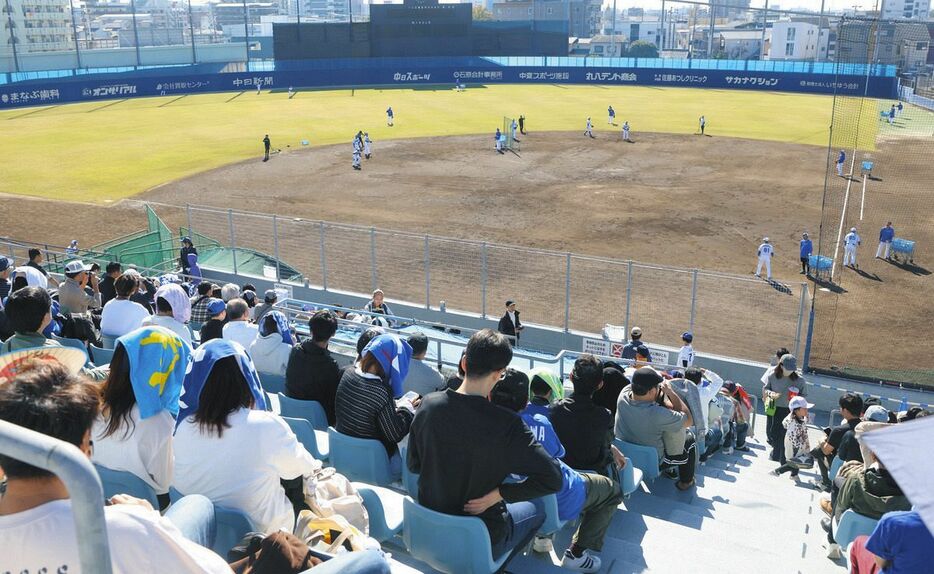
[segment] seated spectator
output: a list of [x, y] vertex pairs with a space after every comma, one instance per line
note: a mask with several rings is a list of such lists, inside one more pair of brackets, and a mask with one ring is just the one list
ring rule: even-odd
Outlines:
[[47, 290], [50, 277], [47, 277], [34, 268], [27, 266], [21, 266], [15, 268], [12, 273], [13, 281], [11, 292], [17, 290], [17, 283], [20, 282], [20, 288], [24, 286], [37, 286]]
[[[487, 397], [505, 372], [512, 358], [512, 350], [506, 336], [486, 328], [471, 336], [460, 364], [466, 375], [458, 390], [427, 394], [414, 420], [408, 446], [406, 463], [410, 471], [420, 474], [417, 499], [420, 505], [445, 514], [478, 516], [485, 523], [490, 536], [493, 557], [498, 558], [508, 553], [503, 570], [515, 555], [523, 551], [544, 522], [545, 514], [539, 498], [560, 491], [563, 483], [560, 465], [541, 446], [519, 416], [489, 402]], [[526, 480], [516, 483], [505, 483], [510, 474], [525, 476]]]
[[223, 328], [226, 324], [227, 310], [227, 306], [221, 299], [209, 298], [206, 307], [209, 319], [202, 325], [200, 332], [200, 343], [202, 344], [213, 339], [218, 339], [223, 338]]
[[172, 283], [159, 287], [155, 294], [156, 314], [143, 320], [143, 326], [155, 325], [164, 327], [175, 332], [191, 346], [191, 332], [187, 324], [190, 319], [190, 300], [186, 292], [178, 285]]
[[623, 348], [621, 355], [622, 359], [629, 359], [634, 361], [637, 368], [641, 363], [652, 362], [651, 354], [648, 348], [642, 341], [642, 330], [638, 327], [633, 327], [630, 332], [630, 340]]
[[322, 404], [328, 419], [328, 425], [336, 425], [335, 406], [337, 390], [342, 376], [342, 371], [328, 349], [329, 342], [336, 332], [338, 324], [335, 315], [329, 310], [319, 310], [309, 320], [309, 329], [312, 337], [291, 348], [287, 363], [286, 374], [286, 395], [295, 399], [316, 401]]
[[155, 296], [157, 289], [152, 279], [143, 277], [135, 268], [129, 267], [124, 274], [135, 277], [139, 284], [138, 290], [129, 300], [138, 303], [146, 308], [150, 313], [154, 312]]
[[257, 326], [249, 322], [249, 309], [245, 301], [239, 298], [234, 298], [227, 302], [227, 322], [223, 328], [223, 338], [229, 340], [235, 341], [248, 351], [258, 334]]
[[829, 468], [835, 456], [839, 456], [844, 462], [850, 460], [862, 460], [858, 445], [855, 441], [847, 441], [846, 451], [839, 450], [845, 436], [859, 424], [863, 406], [862, 398], [854, 393], [846, 393], [839, 398], [838, 403], [844, 423], [831, 429], [826, 439], [811, 451], [820, 472], [820, 479], [812, 484], [828, 492], [832, 486], [829, 477]]
[[[583, 572], [598, 572], [602, 561], [591, 553], [602, 551], [605, 535], [621, 498], [619, 485], [608, 477], [594, 473], [578, 473], [559, 460], [565, 456], [565, 449], [545, 415], [526, 413], [529, 391], [529, 379], [524, 373], [508, 368], [505, 377], [494, 386], [490, 394], [490, 402], [517, 413], [525, 411], [521, 416], [537, 440], [558, 463], [562, 471], [563, 479], [561, 490], [556, 494], [559, 518], [564, 521], [580, 519], [580, 523], [572, 539], [572, 545], [564, 552], [561, 567]], [[550, 538], [536, 538], [534, 550], [550, 552], [552, 547]], [[619, 455], [615, 461], [619, 469], [626, 466], [625, 456]]]
[[731, 453], [725, 449], [732, 449], [749, 453], [750, 449], [746, 444], [746, 438], [749, 428], [749, 422], [752, 410], [752, 403], [744, 388], [732, 381], [725, 381], [720, 393], [730, 398], [733, 403], [733, 415], [729, 423], [724, 441], [725, 452]]
[[854, 542], [851, 551], [852, 574], [874, 574], [879, 571], [888, 574], [910, 574], [928, 571], [934, 561], [934, 538], [917, 511], [896, 511], [885, 514], [877, 524], [871, 536], [860, 536]]
[[[65, 275], [66, 279], [58, 288], [58, 299], [64, 313], [80, 314], [87, 313], [90, 308], [101, 308], [101, 298], [98, 286], [98, 280], [96, 275], [89, 273], [90, 267], [79, 260], [72, 260], [65, 265]], [[87, 293], [84, 288], [90, 284], [92, 294]]]
[[407, 341], [412, 349], [412, 359], [409, 366], [409, 370], [403, 383], [403, 392], [414, 392], [421, 396], [440, 390], [444, 387], [444, 382], [440, 373], [425, 362], [429, 341], [426, 335], [420, 331], [410, 336]]
[[605, 363], [603, 374], [603, 383], [593, 395], [594, 403], [609, 410], [612, 416], [615, 417], [619, 396], [623, 388], [631, 382], [626, 378], [624, 369], [618, 363]]
[[550, 369], [544, 368], [539, 368], [533, 370], [530, 374], [530, 402], [523, 413], [538, 414], [548, 416], [551, 405], [555, 402], [564, 398], [564, 388], [560, 378], [553, 373]]
[[882, 463], [877, 460], [868, 466], [852, 465], [840, 469], [840, 473], [843, 483], [834, 505], [833, 512], [834, 517], [839, 519], [845, 511], [851, 509], [862, 515], [877, 519], [887, 512], [910, 510], [911, 505], [898, 484]]
[[336, 430], [349, 436], [379, 440], [387, 450], [393, 474], [401, 477], [401, 459], [397, 444], [406, 437], [420, 399], [393, 401], [395, 394], [401, 395], [402, 383], [407, 373], [412, 351], [409, 344], [395, 335], [383, 334], [372, 339], [363, 350], [361, 359], [353, 369], [344, 371], [336, 393]]
[[[174, 464], [172, 437], [179, 408], [179, 398], [191, 352], [191, 347], [173, 332], [161, 327], [144, 327], [120, 337], [117, 341], [108, 376], [101, 388], [101, 412], [94, 424], [92, 431], [94, 446], [92, 461], [113, 470], [130, 472], [151, 486], [157, 494], [166, 494], [172, 484]], [[151, 380], [164, 381], [164, 384], [152, 385]]]
[[[252, 317], [255, 309], [257, 305], [257, 296], [255, 290], [248, 289], [244, 289], [241, 294], [241, 298], [246, 302], [250, 310], [250, 316]], [[255, 319], [254, 322], [259, 323]]]
[[191, 299], [191, 324], [200, 325], [210, 320], [210, 316], [207, 310], [207, 306], [212, 296], [211, 294], [215, 285], [208, 282], [202, 282], [197, 287], [197, 295]]
[[[656, 448], [660, 461], [665, 457], [665, 444], [663, 440], [664, 433], [678, 431], [693, 426], [693, 418], [689, 409], [670, 385], [651, 367], [643, 367], [636, 370], [632, 376], [632, 383], [621, 392], [618, 403], [615, 427], [615, 436], [624, 441]], [[679, 480], [676, 484], [678, 489], [684, 491], [694, 486], [695, 460], [695, 440], [691, 433], [686, 433], [684, 448], [684, 463], [677, 465]]]
[[721, 418], [725, 415], [724, 410], [720, 402], [716, 400], [711, 400], [708, 405], [708, 415], [705, 436], [705, 450], [700, 456], [700, 461], [705, 462], [711, 456], [721, 449], [724, 433]]
[[120, 263], [116, 262], [111, 262], [107, 264], [105, 277], [99, 283], [99, 289], [101, 296], [101, 305], [104, 306], [111, 300], [117, 296], [115, 285], [116, 279], [122, 276], [122, 267]]
[[275, 414], [265, 411], [265, 398], [257, 374], [244, 350], [230, 341], [215, 339], [200, 346], [185, 377], [183, 399], [174, 440], [175, 456], [175, 487], [183, 494], [203, 494], [217, 504], [241, 510], [247, 514], [258, 531], [269, 534], [283, 528], [292, 533], [295, 522], [293, 506], [279, 480], [313, 476], [323, 466], [305, 450], [285, 422]]
[[228, 303], [232, 300], [239, 297], [240, 293], [240, 288], [236, 284], [228, 283], [223, 285], [221, 289], [221, 297], [224, 302]]
[[[364, 307], [364, 311], [378, 315], [392, 316], [394, 314], [384, 300], [384, 294], [381, 289], [377, 289], [372, 293], [372, 298]], [[392, 322], [388, 319], [384, 319], [379, 317], [369, 316], [369, 321], [376, 325], [387, 327], [392, 327]]]
[[9, 294], [12, 286], [9, 280], [10, 274], [12, 270], [12, 262], [9, 258], [0, 256], [0, 308], [2, 308], [2, 302]]
[[132, 301], [131, 297], [138, 291], [139, 285], [135, 276], [123, 274], [119, 276], [114, 283], [115, 297], [106, 303], [101, 314], [101, 332], [105, 335], [116, 337], [122, 336], [140, 327], [144, 321], [150, 317], [149, 310], [138, 303]]
[[[565, 446], [566, 453], [562, 458], [567, 465], [578, 470], [607, 474], [609, 465], [622, 454], [612, 445], [613, 433], [613, 419], [608, 410], [594, 403], [592, 396], [602, 383], [603, 369], [601, 361], [592, 355], [587, 354], [579, 357], [575, 362], [570, 377], [574, 390], [571, 396], [555, 403], [550, 409], [548, 417], [560, 442]], [[524, 414], [531, 412], [527, 408]]]
[[799, 468], [796, 461], [809, 455], [811, 449], [807, 426], [808, 422], [808, 410], [814, 406], [801, 396], [795, 396], [789, 402], [790, 412], [781, 423], [785, 427], [784, 446], [785, 450], [784, 457], [786, 462], [770, 473], [777, 476], [790, 471], [792, 479], [797, 480]]
[[271, 310], [278, 300], [278, 295], [276, 291], [271, 288], [264, 293], [264, 303], [255, 306], [252, 310], [252, 317], [255, 322], [258, 323], [262, 320], [263, 316]]
[[249, 348], [251, 358], [257, 371], [264, 373], [268, 373], [285, 376], [288, 363], [294, 340], [287, 320], [284, 314], [278, 311], [271, 311], [264, 315], [260, 325], [258, 335]]
[[[213, 541], [205, 534], [213, 530], [213, 506], [203, 497], [186, 497], [172, 506], [165, 516], [160, 516], [147, 502], [124, 495], [111, 497], [104, 511], [113, 573], [120, 574], [158, 571], [185, 574], [207, 573], [228, 574], [232, 571], [224, 560], [199, 544], [210, 545]], [[3, 569], [18, 572], [78, 572], [80, 568], [77, 533], [68, 491], [62, 480], [46, 471], [0, 454], [0, 464], [6, 479], [6, 491], [0, 502], [0, 537], [3, 541]], [[74, 375], [56, 362], [37, 362], [21, 369], [17, 377], [0, 386], [0, 419], [72, 444], [90, 457], [91, 451], [91, 428], [99, 410], [99, 393], [95, 385]], [[185, 535], [173, 522], [185, 528]]]
[[40, 286], [47, 289], [50, 281], [54, 287], [59, 287], [59, 282], [49, 274], [47, 270], [42, 267], [42, 263], [44, 259], [44, 255], [39, 249], [33, 248], [28, 249], [28, 261], [25, 267], [35, 270], [35, 273], [41, 276], [41, 284], [30, 282], [29, 286]]

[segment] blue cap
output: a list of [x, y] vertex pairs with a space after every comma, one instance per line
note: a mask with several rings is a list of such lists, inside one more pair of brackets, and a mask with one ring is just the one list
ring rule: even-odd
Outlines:
[[226, 305], [224, 301], [220, 299], [211, 298], [207, 305], [207, 311], [211, 316], [215, 316], [219, 314], [226, 309]]
[[693, 336], [691, 332], [684, 332], [681, 337], [682, 339], [688, 343], [691, 343], [693, 340]]

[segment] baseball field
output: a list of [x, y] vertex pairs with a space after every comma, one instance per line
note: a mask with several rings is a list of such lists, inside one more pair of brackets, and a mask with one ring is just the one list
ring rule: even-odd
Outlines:
[[[917, 143], [929, 139], [934, 115], [910, 106], [892, 127], [878, 118], [890, 103], [867, 99], [747, 91], [543, 85], [474, 86], [461, 93], [448, 88], [299, 91], [291, 100], [284, 90], [122, 100], [0, 112], [0, 151], [5, 159], [0, 191], [3, 235], [61, 245], [76, 237], [87, 247], [145, 227], [137, 199], [164, 205], [200, 204], [465, 238], [751, 276], [760, 239], [769, 235], [776, 249], [772, 275], [795, 296], [802, 281], [796, 247], [802, 231], [833, 236], [840, 209], [822, 219], [825, 176], [838, 147], [877, 162], [877, 176], [867, 188], [863, 221], [856, 200], [848, 204], [844, 225], [858, 225], [864, 238], [861, 273], [845, 272], [837, 277], [838, 286], [819, 295], [839, 299], [823, 353], [827, 364], [844, 365], [872, 355], [878, 337], [908, 328], [912, 333], [934, 319], [930, 306], [922, 304], [931, 282], [920, 257], [912, 270], [871, 260], [877, 228], [893, 217], [897, 229], [924, 245], [934, 240], [926, 196], [930, 171]], [[763, 322], [763, 341], [735, 341], [744, 357], [766, 359], [776, 338], [767, 335], [769, 301], [749, 313], [731, 306], [728, 293], [721, 304], [707, 310], [710, 326], [753, 320]], [[493, 152], [493, 134], [504, 118], [526, 116], [520, 154]], [[904, 340], [876, 359], [881, 367], [895, 369], [918, 360], [923, 340]], [[351, 138], [360, 129], [373, 139], [373, 156], [359, 173], [351, 169]], [[535, 318], [535, 287], [528, 288], [525, 321], [554, 323], [545, 306]], [[661, 301], [640, 311], [661, 325], [670, 312]], [[262, 163], [262, 138], [267, 133], [277, 153]], [[306, 256], [299, 241], [284, 257], [291, 265]], [[633, 143], [620, 142], [620, 125], [630, 123]], [[831, 195], [841, 193], [848, 180], [830, 179]], [[588, 116], [594, 121], [595, 140], [582, 135]], [[617, 125], [607, 125], [607, 105], [615, 107]], [[700, 115], [707, 119], [706, 138], [697, 134]], [[386, 126], [385, 109], [395, 110], [395, 126]], [[32, 213], [50, 219], [39, 231]], [[528, 276], [531, 286], [549, 278]], [[824, 286], [809, 283], [810, 294]]]

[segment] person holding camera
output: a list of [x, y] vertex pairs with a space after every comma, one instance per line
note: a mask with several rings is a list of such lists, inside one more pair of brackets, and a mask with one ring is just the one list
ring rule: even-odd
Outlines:
[[[666, 457], [664, 435], [681, 431], [690, 427], [695, 423], [688, 407], [671, 386], [659, 373], [650, 367], [641, 367], [633, 374], [631, 384], [624, 388], [619, 397], [615, 426], [615, 436], [621, 440], [641, 445], [655, 447], [660, 461]], [[677, 464], [679, 479], [676, 485], [678, 489], [684, 491], [689, 489], [695, 485], [695, 438], [692, 433], [685, 432], [684, 457], [682, 464]]]

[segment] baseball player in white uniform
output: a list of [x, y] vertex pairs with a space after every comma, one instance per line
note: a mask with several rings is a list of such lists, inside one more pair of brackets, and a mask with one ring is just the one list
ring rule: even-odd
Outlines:
[[592, 132], [592, 122], [590, 117], [588, 117], [586, 122], [586, 126], [584, 135], [593, 138], [595, 137]]
[[852, 227], [844, 239], [844, 254], [843, 265], [845, 266], [850, 265], [853, 269], [858, 269], [857, 259], [856, 256], [857, 248], [861, 243], [861, 239], [857, 232], [856, 228]]
[[371, 147], [372, 141], [367, 133], [364, 134], [363, 143], [364, 145], [363, 150], [365, 159], [369, 159], [371, 155]]
[[761, 270], [763, 266], [766, 267], [767, 279], [771, 281], [771, 259], [774, 254], [774, 249], [768, 237], [764, 237], [757, 251], [758, 259], [758, 263], [755, 275], [757, 277], [761, 277]]
[[512, 138], [515, 141], [521, 141], [516, 138], [518, 128], [518, 124], [514, 118], [511, 124], [511, 128]]
[[630, 127], [628, 123], [628, 121], [625, 121], [622, 127], [622, 139], [625, 141], [631, 141], [630, 138]]
[[677, 366], [684, 369], [693, 366], [695, 356], [695, 352], [692, 345], [693, 337], [692, 332], [686, 332], [682, 334], [682, 340], [684, 344], [679, 351]]
[[361, 160], [362, 142], [360, 134], [357, 134], [353, 140], [353, 150], [352, 163], [353, 169], [357, 170], [361, 170]]

